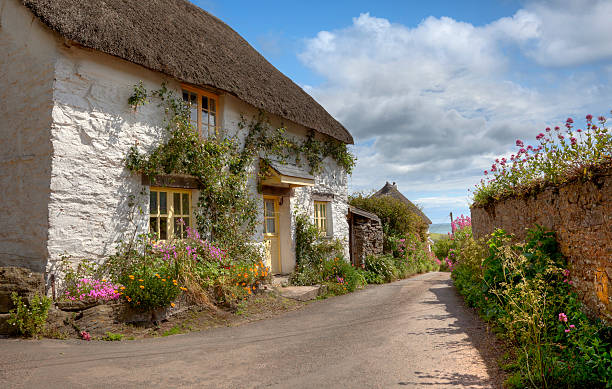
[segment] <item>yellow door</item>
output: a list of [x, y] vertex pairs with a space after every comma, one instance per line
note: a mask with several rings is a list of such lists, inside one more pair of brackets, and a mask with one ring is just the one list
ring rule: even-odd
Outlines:
[[270, 258], [270, 262], [271, 272], [274, 274], [282, 273], [280, 252], [279, 229], [279, 201], [278, 197], [270, 196], [264, 196], [264, 238], [266, 241], [266, 247], [268, 251], [268, 258]]

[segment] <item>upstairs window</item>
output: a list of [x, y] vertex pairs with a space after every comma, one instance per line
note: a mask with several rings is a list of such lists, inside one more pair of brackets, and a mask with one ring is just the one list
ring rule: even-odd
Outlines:
[[182, 92], [183, 100], [190, 106], [190, 120], [193, 127], [197, 129], [201, 137], [215, 136], [217, 134], [218, 126], [218, 96], [214, 95], [214, 94], [190, 87], [183, 86]]
[[191, 226], [192, 219], [191, 214], [191, 191], [172, 188], [158, 188], [152, 187], [150, 190], [150, 218], [149, 231], [152, 233], [160, 240], [181, 239], [186, 237], [186, 228]]

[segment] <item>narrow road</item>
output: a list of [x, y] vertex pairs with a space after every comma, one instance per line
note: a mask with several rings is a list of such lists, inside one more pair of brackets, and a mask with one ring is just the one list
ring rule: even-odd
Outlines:
[[295, 388], [378, 388], [401, 387], [462, 388], [493, 388], [483, 356], [473, 345], [486, 335], [478, 321], [463, 306], [451, 284], [448, 273], [429, 273], [386, 285], [370, 287], [352, 294], [314, 302], [302, 309], [271, 319], [228, 328], [218, 328], [202, 332], [138, 341], [109, 342], [0, 340], [0, 388], [122, 388], [126, 387]]

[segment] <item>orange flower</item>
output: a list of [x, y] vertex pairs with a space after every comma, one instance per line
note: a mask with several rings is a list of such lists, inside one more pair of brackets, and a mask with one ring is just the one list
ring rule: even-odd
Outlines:
[[165, 279], [161, 279], [162, 282], [165, 282], [167, 280]]
[[144, 280], [142, 279], [137, 280], [140, 282], [144, 282]]
[[170, 303], [171, 307], [175, 307], [175, 303], [171, 303], [171, 305]]
[[126, 288], [123, 286], [120, 287], [121, 290], [125, 290]]
[[155, 276], [158, 278], [160, 278], [160, 275], [156, 273]]
[[144, 286], [142, 285], [138, 286], [142, 289], [144, 289]]
[[134, 280], [135, 277], [133, 275], [129, 275], [129, 278], [132, 280]]
[[251, 290], [249, 288], [248, 293], [248, 294], [252, 294]]

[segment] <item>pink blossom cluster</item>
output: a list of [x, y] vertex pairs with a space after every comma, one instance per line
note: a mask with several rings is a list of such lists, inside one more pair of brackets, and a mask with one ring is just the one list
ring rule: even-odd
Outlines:
[[122, 285], [116, 285], [104, 280], [91, 279], [87, 278], [82, 278], [77, 283], [75, 287], [70, 289], [65, 292], [65, 297], [72, 301], [100, 300], [104, 301], [117, 300], [120, 296], [119, 289]]
[[462, 213], [462, 215], [451, 222], [451, 228], [453, 233], [454, 233], [458, 230], [462, 229], [466, 227], [470, 227], [471, 225], [471, 218], [468, 216], [464, 216]]
[[154, 254], [161, 255], [163, 260], [167, 261], [171, 260], [175, 260], [181, 257], [186, 257], [195, 261], [200, 261], [203, 257], [207, 260], [212, 259], [221, 262], [226, 258], [226, 252], [208, 241], [203, 239], [197, 230], [186, 226], [187, 239], [179, 240], [168, 242], [157, 242], [152, 245]]
[[562, 312], [558, 314], [558, 317], [559, 321], [565, 324], [568, 327], [563, 331], [566, 333], [568, 333], [576, 329], [576, 325], [572, 324], [567, 325], [568, 321], [568, 318], [566, 314]]

